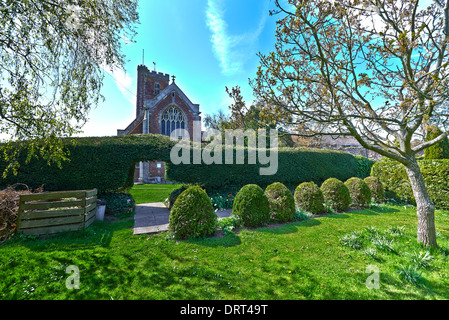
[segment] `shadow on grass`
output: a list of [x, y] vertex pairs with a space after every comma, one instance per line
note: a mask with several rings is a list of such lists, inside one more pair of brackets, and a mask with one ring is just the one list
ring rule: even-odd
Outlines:
[[373, 207], [365, 208], [351, 208], [345, 212], [320, 215], [320, 217], [331, 218], [335, 218], [339, 219], [344, 218], [351, 218], [349, 217], [351, 216], [347, 214], [364, 215], [369, 216], [382, 214], [389, 213], [394, 213], [399, 212], [399, 210], [395, 208], [379, 206], [371, 206]]
[[311, 218], [313, 219], [309, 219], [297, 222], [293, 222], [281, 224], [276, 223], [268, 225], [269, 226], [250, 228], [243, 228], [235, 231], [236, 233], [225, 235], [220, 231], [215, 234], [215, 236], [196, 239], [188, 239], [184, 241], [188, 241], [187, 242], [210, 247], [229, 247], [236, 246], [241, 244], [241, 240], [239, 236], [239, 232], [245, 229], [247, 230], [258, 231], [266, 233], [275, 234], [287, 234], [296, 233], [300, 227], [310, 227], [315, 226], [321, 224], [319, 220]]
[[20, 235], [9, 241], [9, 243], [22, 245], [33, 251], [46, 252], [57, 250], [61, 250], [68, 251], [86, 249], [97, 247], [103, 247], [108, 248], [110, 244], [115, 232], [120, 230], [132, 228], [133, 220], [128, 221], [124, 220], [122, 221], [113, 223], [101, 221], [97, 221], [87, 229], [82, 231], [77, 231], [63, 232], [50, 235], [32, 236]]
[[374, 212], [378, 214], [387, 213], [395, 213], [400, 211], [396, 208], [384, 206], [372, 206], [372, 207], [365, 209], [373, 212]]
[[241, 240], [237, 234], [233, 234], [223, 235], [222, 234], [217, 232], [216, 236], [211, 237], [207, 237], [195, 239], [188, 239], [183, 241], [185, 241], [194, 244], [210, 247], [231, 247], [236, 246], [241, 244]]
[[347, 214], [343, 213], [335, 213], [331, 214], [328, 214], [320, 216], [318, 217], [322, 218], [326, 218], [339, 219], [344, 219], [349, 218], [351, 217]]
[[356, 210], [348, 212], [349, 213], [359, 215], [370, 215], [368, 216], [375, 215], [379, 215], [379, 213], [373, 210], [366, 208], [368, 209], [364, 209]]
[[266, 227], [262, 227], [257, 229], [259, 231], [267, 233], [276, 234], [289, 234], [298, 232], [298, 228], [301, 227], [310, 227], [315, 226], [321, 224], [319, 220], [311, 218], [312, 219], [309, 219], [297, 222], [293, 222], [282, 224], [272, 224]]
[[[436, 295], [440, 295], [448, 299], [448, 291], [438, 286], [435, 282], [424, 277], [422, 280], [422, 283], [415, 285], [408, 282], [404, 280], [399, 279], [398, 277], [388, 273], [382, 272], [380, 274], [380, 284], [381, 288], [388, 297], [395, 300], [419, 300], [425, 297], [430, 297], [435, 294]], [[412, 288], [411, 290], [408, 288]]]

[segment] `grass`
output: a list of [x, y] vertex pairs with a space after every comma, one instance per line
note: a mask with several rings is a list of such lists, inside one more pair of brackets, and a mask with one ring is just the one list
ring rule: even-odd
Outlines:
[[[133, 219], [123, 219], [117, 222], [97, 222], [85, 232], [69, 233], [44, 239], [18, 237], [0, 245], [0, 299], [235, 299], [445, 299], [449, 299], [449, 219], [447, 212], [438, 211], [436, 215], [439, 249], [427, 249], [416, 243], [416, 213], [413, 207], [395, 207], [386, 205], [369, 209], [325, 216], [287, 224], [254, 229], [242, 229], [226, 236], [184, 241], [176, 241], [168, 234], [132, 236]], [[65, 269], [73, 265], [79, 269], [80, 289], [66, 289], [66, 282], [70, 275]], [[379, 289], [367, 289], [367, 266], [378, 267], [380, 285]], [[377, 248], [372, 241], [384, 237], [395, 250]], [[423, 259], [427, 250], [431, 256], [425, 268], [415, 268], [412, 261]], [[358, 239], [355, 248], [345, 245], [341, 240], [346, 234]]]
[[157, 202], [164, 202], [171, 192], [176, 189], [181, 187], [183, 184], [145, 184], [141, 185], [135, 185], [131, 188], [129, 192], [133, 197], [137, 204]]

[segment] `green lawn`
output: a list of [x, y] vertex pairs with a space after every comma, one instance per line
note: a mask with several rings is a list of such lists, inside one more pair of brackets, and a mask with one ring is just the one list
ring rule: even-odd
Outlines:
[[144, 184], [142, 185], [135, 185], [131, 188], [129, 192], [133, 197], [136, 202], [136, 204], [158, 202], [164, 202], [165, 200], [172, 191], [182, 186], [182, 184]]
[[[47, 239], [18, 238], [0, 245], [0, 299], [363, 299], [449, 299], [449, 221], [448, 212], [438, 211], [436, 215], [439, 249], [434, 249], [429, 252], [433, 259], [428, 267], [416, 271], [418, 284], [411, 284], [396, 271], [410, 264], [409, 254], [428, 251], [416, 243], [416, 217], [414, 208], [381, 206], [370, 209], [340, 214], [335, 214], [279, 226], [245, 230], [227, 236], [185, 241], [174, 241], [167, 232], [154, 236], [142, 235], [132, 236], [133, 219], [123, 219], [117, 222], [97, 222], [84, 233], [71, 233]], [[71, 275], [65, 272], [69, 265], [76, 265], [80, 272], [80, 290], [66, 288], [66, 279]], [[364, 250], [374, 247], [368, 238], [377, 232], [384, 237], [392, 248], [376, 249], [374, 255], [368, 255]], [[365, 271], [370, 264], [379, 268], [380, 289], [370, 289], [366, 287], [366, 278], [371, 275]], [[354, 249], [343, 244], [342, 239], [355, 247], [360, 244], [362, 249]]]

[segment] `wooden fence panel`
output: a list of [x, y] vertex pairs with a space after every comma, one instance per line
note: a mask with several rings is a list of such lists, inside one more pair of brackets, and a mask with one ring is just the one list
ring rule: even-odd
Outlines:
[[93, 209], [85, 215], [85, 228], [87, 228], [95, 221], [96, 217], [96, 208]]
[[85, 204], [84, 200], [80, 199], [81, 200], [63, 201], [47, 201], [39, 202], [35, 201], [26, 203], [22, 203], [22, 210], [26, 211], [29, 210], [29, 211], [36, 210], [43, 210], [59, 208], [60, 208], [83, 207]]
[[35, 235], [46, 234], [50, 234], [67, 231], [73, 231], [82, 230], [90, 226], [95, 220], [96, 212], [97, 190], [92, 190], [51, 192], [21, 195], [19, 204], [18, 223], [17, 229], [25, 234]]

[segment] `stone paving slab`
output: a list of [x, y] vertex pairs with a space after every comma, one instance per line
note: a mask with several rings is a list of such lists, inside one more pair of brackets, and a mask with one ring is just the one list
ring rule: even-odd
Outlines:
[[158, 225], [143, 227], [135, 227], [134, 230], [133, 234], [135, 235], [144, 234], [149, 234], [167, 231], [168, 229], [168, 224], [164, 224], [162, 225]]
[[[136, 205], [135, 211], [134, 222], [134, 228], [133, 235], [143, 234], [163, 232], [168, 230], [169, 216], [169, 211], [161, 201], [157, 203], [152, 203], [140, 204]], [[227, 217], [231, 215], [231, 210], [229, 209], [227, 210], [217, 211], [216, 213], [219, 218]]]

